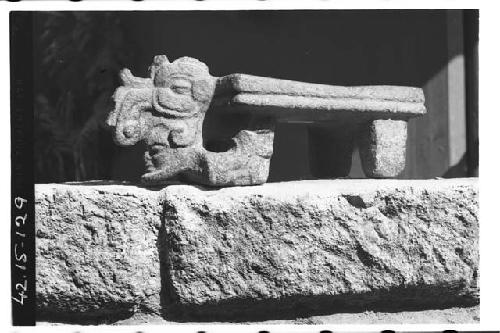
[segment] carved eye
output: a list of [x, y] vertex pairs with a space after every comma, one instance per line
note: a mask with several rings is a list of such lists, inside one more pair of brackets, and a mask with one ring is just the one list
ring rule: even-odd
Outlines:
[[183, 79], [176, 79], [174, 80], [173, 80], [170, 87], [172, 91], [178, 94], [181, 94], [186, 95], [191, 94], [191, 82], [187, 80]]

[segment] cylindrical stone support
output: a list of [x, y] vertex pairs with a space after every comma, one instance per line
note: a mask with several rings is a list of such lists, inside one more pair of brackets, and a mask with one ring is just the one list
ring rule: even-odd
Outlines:
[[398, 176], [404, 170], [405, 166], [406, 143], [407, 137], [407, 120], [378, 119], [367, 122], [361, 130], [360, 135], [359, 149], [363, 170], [366, 176], [372, 178], [390, 178]]
[[320, 178], [326, 178], [347, 177], [350, 172], [352, 161], [352, 157], [354, 145], [354, 135], [355, 131], [352, 127], [344, 123], [342, 125], [338, 124], [326, 127], [313, 126], [309, 127], [309, 158], [311, 174], [315, 177]]

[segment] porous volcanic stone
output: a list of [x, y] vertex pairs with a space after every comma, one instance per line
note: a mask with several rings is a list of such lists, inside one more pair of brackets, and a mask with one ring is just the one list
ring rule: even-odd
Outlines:
[[[267, 182], [270, 160], [273, 150], [274, 120], [264, 122], [263, 127], [256, 126], [256, 122], [247, 124], [230, 138], [226, 138], [225, 150], [213, 152], [204, 148], [202, 131], [204, 119], [211, 102], [217, 79], [210, 74], [207, 66], [195, 58], [183, 57], [170, 62], [164, 54], [155, 57], [150, 69], [150, 78], [135, 77], [128, 69], [121, 70], [122, 85], [114, 92], [115, 107], [109, 114], [106, 122], [113, 132], [114, 141], [121, 146], [127, 146], [142, 142], [147, 146], [144, 156], [146, 171], [141, 180], [149, 186], [158, 186], [176, 180], [214, 186], [252, 185]], [[254, 119], [261, 117], [255, 114]]]
[[269, 114], [281, 120], [331, 120], [335, 121], [339, 118], [348, 118], [355, 121], [361, 117], [378, 118], [395, 117], [406, 119], [426, 113], [424, 93], [420, 88], [410, 87], [381, 85], [371, 86], [340, 86], [310, 83], [241, 74], [233, 74], [218, 78], [213, 102], [213, 106], [231, 106], [223, 110], [227, 112], [250, 112], [254, 114]]
[[[207, 65], [192, 57], [181, 57], [171, 62], [164, 54], [153, 57], [149, 78], [136, 77], [127, 69], [123, 69], [120, 74], [122, 85], [116, 89], [113, 95], [115, 107], [108, 115], [106, 123], [112, 131], [114, 140], [118, 145], [128, 146], [143, 142], [147, 148], [144, 153], [146, 173], [140, 178], [146, 186], [160, 186], [173, 181], [179, 181], [219, 187], [263, 184], [268, 180], [270, 162], [274, 147], [274, 129], [276, 121], [301, 121], [334, 124], [330, 128], [343, 128], [331, 134], [320, 131], [311, 131], [312, 151], [310, 155], [313, 174], [335, 177], [341, 177], [349, 173], [354, 138], [370, 135], [359, 134], [359, 123], [390, 119], [403, 121], [426, 113], [422, 88], [381, 85], [349, 87], [310, 83], [255, 76], [237, 73], [221, 77], [212, 76]], [[392, 140], [372, 140], [375, 146], [365, 149], [361, 159], [369, 161], [364, 168], [368, 177], [390, 177], [404, 165], [404, 147], [388, 145]], [[371, 132], [381, 132], [381, 136], [393, 136], [393, 125], [385, 134], [386, 126], [377, 125]], [[210, 135], [203, 134], [203, 127], [214, 128], [214, 122], [218, 124]], [[204, 125], [206, 114], [215, 113], [212, 117], [212, 124]], [[240, 116], [228, 122], [227, 114], [232, 113]], [[332, 154], [325, 159], [319, 156], [324, 153]]]
[[407, 131], [407, 122], [403, 120], [378, 119], [367, 123], [361, 132], [359, 151], [363, 169], [366, 176], [372, 178], [389, 178], [398, 176], [404, 170], [405, 166]]
[[235, 73], [218, 79], [218, 84], [220, 87], [216, 90], [216, 94], [240, 93], [243, 92], [262, 95], [268, 94], [273, 95], [304, 96], [330, 98], [347, 98], [362, 99], [385, 100], [420, 103], [426, 101], [422, 89], [413, 87], [381, 85], [375, 86], [340, 86], [311, 83], [257, 76], [245, 74]]
[[161, 286], [158, 244], [158, 234], [160, 227], [161, 206], [158, 201], [158, 193], [133, 186], [111, 185], [94, 185], [88, 182], [87, 185], [54, 184], [36, 185], [36, 292], [37, 316], [39, 320], [47, 319], [80, 322], [91, 318], [115, 320], [126, 318], [135, 312], [160, 313], [160, 292]]
[[234, 96], [230, 101], [230, 106], [251, 107], [247, 109], [257, 113], [267, 113], [274, 114], [278, 119], [305, 120], [329, 120], [337, 118], [339, 114], [344, 115], [358, 114], [354, 117], [365, 116], [381, 117], [385, 116], [408, 117], [421, 114], [425, 114], [426, 110], [422, 103], [385, 100], [357, 99], [353, 98], [328, 98], [305, 96], [273, 95], [268, 95], [241, 93]]
[[267, 184], [257, 187], [226, 188], [216, 191], [206, 191], [190, 186], [175, 186], [167, 188], [164, 193], [165, 225], [168, 251], [166, 259], [169, 308], [178, 316], [188, 318], [224, 318], [256, 315], [261, 319], [283, 316], [373, 308], [399, 310], [411, 308], [472, 304], [478, 303], [478, 187], [475, 179], [455, 179], [451, 180], [324, 180]]
[[172, 185], [161, 191], [150, 190], [130, 185], [90, 183], [36, 185], [37, 320], [54, 322], [89, 323], [115, 322], [136, 316], [161, 316], [169, 321], [226, 320], [246, 321], [309, 318], [337, 313], [394, 312], [464, 306], [478, 303], [477, 275], [478, 262], [477, 183], [474, 179], [414, 181], [390, 180], [332, 180], [277, 183], [253, 187], [239, 187], [216, 190], [185, 185]]

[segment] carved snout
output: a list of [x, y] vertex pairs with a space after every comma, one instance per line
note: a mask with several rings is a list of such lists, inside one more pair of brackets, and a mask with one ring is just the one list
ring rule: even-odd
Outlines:
[[117, 144], [124, 146], [134, 145], [139, 141], [144, 138], [148, 124], [145, 120], [142, 113], [144, 110], [152, 108], [152, 88], [140, 88], [120, 87], [115, 92], [114, 96], [115, 104], [115, 108], [110, 114], [107, 120], [107, 124], [114, 129], [114, 139]]

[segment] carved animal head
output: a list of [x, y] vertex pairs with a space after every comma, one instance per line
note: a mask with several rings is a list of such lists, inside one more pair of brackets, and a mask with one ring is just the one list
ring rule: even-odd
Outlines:
[[208, 67], [203, 63], [193, 58], [183, 57], [171, 62], [163, 55], [155, 57], [150, 70], [150, 78], [142, 78], [134, 77], [128, 69], [122, 70], [121, 77], [123, 85], [116, 90], [114, 96], [115, 108], [108, 117], [107, 124], [115, 129], [114, 138], [116, 143], [120, 145], [132, 145], [143, 139], [148, 145], [179, 146], [188, 146], [201, 143], [201, 131], [204, 115], [210, 104], [215, 89], [216, 79], [209, 74]]
[[216, 79], [209, 74], [208, 66], [194, 58], [184, 57], [178, 59], [171, 63], [168, 60], [165, 56], [157, 56], [151, 68], [151, 77], [154, 84], [153, 105], [156, 111], [168, 116], [184, 118], [193, 116], [197, 114], [206, 112], [210, 103], [215, 89]]

